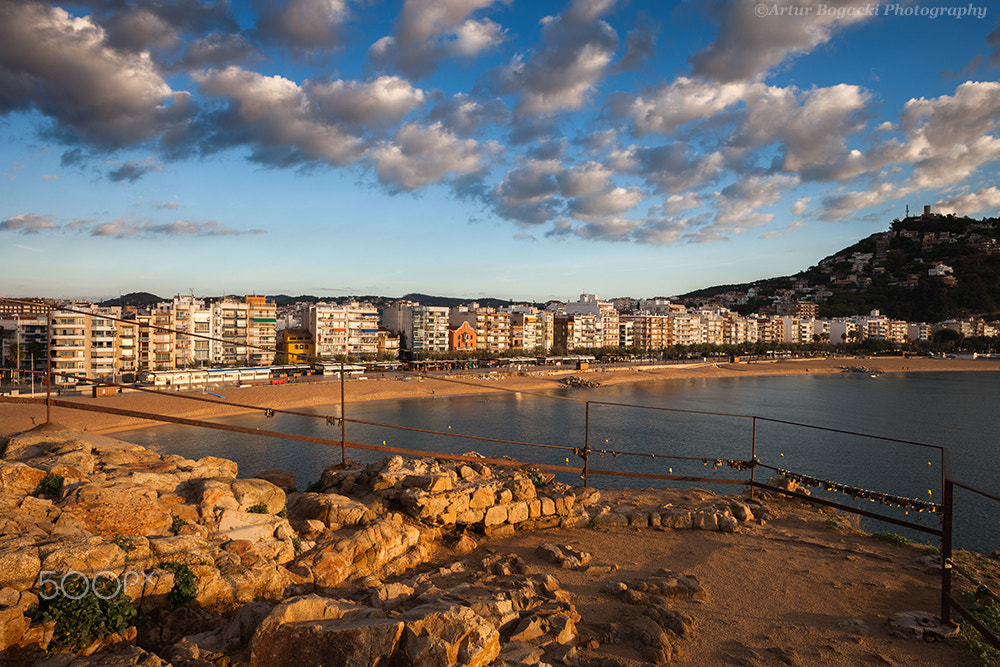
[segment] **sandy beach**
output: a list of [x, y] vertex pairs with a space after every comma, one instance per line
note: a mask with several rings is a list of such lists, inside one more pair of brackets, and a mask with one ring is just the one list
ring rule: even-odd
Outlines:
[[[523, 375], [492, 373], [424, 377], [393, 373], [361, 379], [350, 379], [343, 384], [346, 402], [485, 393], [507, 391], [529, 392], [549, 390], [560, 386], [560, 381], [570, 375], [598, 382], [603, 386], [625, 383], [696, 378], [720, 378], [753, 375], [785, 375], [807, 373], [841, 373], [847, 367], [862, 367], [886, 373], [940, 371], [1000, 371], [1000, 360], [937, 359], [889, 357], [881, 358], [834, 358], [728, 363], [693, 363], [645, 367], [637, 366], [603, 370], [540, 369]], [[340, 381], [221, 388], [213, 391], [226, 397], [222, 399], [200, 392], [130, 392], [108, 397], [92, 398], [81, 394], [63, 395], [59, 399], [97, 406], [199, 419], [249, 412], [255, 409], [290, 409], [339, 403], [341, 399]], [[52, 406], [52, 421], [77, 429], [105, 433], [157, 425], [148, 420]], [[21, 432], [45, 421], [46, 410], [43, 397], [35, 404], [4, 402], [0, 397], [0, 436]], [[600, 400], [600, 388], [593, 392], [594, 400]], [[185, 395], [197, 397], [202, 400], [184, 400]]]

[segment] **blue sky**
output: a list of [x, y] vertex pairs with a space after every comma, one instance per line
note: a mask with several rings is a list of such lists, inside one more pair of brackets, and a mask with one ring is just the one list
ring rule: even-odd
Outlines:
[[757, 2], [739, 0], [524, 2], [513, 0], [297, 0], [237, 2], [95, 0], [69, 4], [0, 0], [0, 296], [103, 297], [134, 291], [207, 295], [234, 293], [398, 296], [408, 292], [528, 300], [567, 299], [583, 292], [635, 297], [670, 296], [702, 287], [794, 273], [922, 206], [979, 217], [998, 215], [1000, 12], [987, 3]]

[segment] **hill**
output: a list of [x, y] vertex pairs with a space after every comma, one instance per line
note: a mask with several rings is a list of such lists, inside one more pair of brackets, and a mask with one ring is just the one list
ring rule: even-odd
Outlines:
[[131, 306], [143, 308], [154, 306], [165, 299], [148, 292], [134, 292], [100, 302], [97, 305], [101, 307], [126, 306]]
[[745, 284], [715, 286], [687, 293], [675, 298], [686, 303], [722, 302], [740, 313], [769, 312], [781, 301], [811, 301], [818, 304], [818, 317], [849, 316], [877, 309], [887, 316], [903, 320], [932, 322], [973, 316], [992, 317], [1000, 312], [1000, 218], [980, 219], [926, 213], [893, 221], [888, 231], [874, 234], [820, 261], [815, 265], [794, 275], [767, 279]]

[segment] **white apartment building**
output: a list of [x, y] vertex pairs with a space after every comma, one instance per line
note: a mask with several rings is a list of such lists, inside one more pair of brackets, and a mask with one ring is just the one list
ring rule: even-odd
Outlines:
[[412, 301], [398, 301], [382, 310], [382, 323], [388, 330], [401, 336], [400, 348], [409, 350], [414, 353], [448, 351], [449, 307], [424, 306]]
[[351, 302], [343, 305], [323, 303], [311, 305], [307, 309], [303, 318], [316, 346], [316, 356], [327, 359], [358, 357], [362, 355], [377, 355], [379, 351], [378, 330], [379, 312], [371, 303]]
[[[177, 331], [174, 337], [174, 367], [180, 369], [195, 365], [208, 365], [213, 362], [212, 351], [212, 343], [207, 337], [213, 336], [213, 309], [203, 301], [192, 296], [176, 296], [170, 304], [160, 304], [158, 308], [171, 307], [174, 315], [174, 326]], [[203, 335], [207, 338], [198, 338]]]
[[578, 301], [566, 303], [563, 308], [565, 314], [574, 318], [574, 325], [575, 339], [580, 342], [575, 345], [569, 345], [568, 349], [579, 347], [586, 348], [615, 347], [620, 345], [619, 334], [619, 315], [612, 302], [601, 301], [596, 294], [581, 294]]
[[215, 340], [211, 340], [211, 357], [215, 363], [227, 365], [244, 366], [251, 365], [250, 350], [248, 346], [248, 315], [249, 309], [246, 302], [226, 297], [212, 304], [212, 335]]

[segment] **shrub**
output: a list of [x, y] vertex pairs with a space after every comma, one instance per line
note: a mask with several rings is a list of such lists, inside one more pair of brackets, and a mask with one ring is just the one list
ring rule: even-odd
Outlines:
[[131, 537], [118, 535], [113, 538], [112, 542], [127, 553], [128, 553], [137, 549]]
[[33, 495], [54, 495], [58, 494], [62, 487], [64, 480], [63, 476], [49, 472], [45, 476], [38, 484]]
[[38, 606], [26, 613], [34, 621], [43, 622], [55, 621], [55, 628], [52, 640], [48, 647], [49, 653], [74, 652], [83, 649], [94, 641], [125, 630], [137, 613], [118, 578], [95, 577], [92, 581], [82, 575], [62, 578], [62, 573], [55, 573], [55, 581], [61, 582], [48, 600], [41, 597]]
[[162, 568], [171, 571], [174, 576], [174, 582], [168, 597], [172, 609], [176, 609], [195, 599], [197, 594], [198, 577], [187, 564], [172, 562], [165, 562], [158, 565]]
[[317, 480], [317, 481], [309, 483], [306, 489], [306, 492], [313, 492], [317, 493], [322, 492], [322, 484], [321, 480]]
[[[995, 665], [1000, 664], [1000, 651], [987, 643], [977, 629], [971, 623], [959, 618], [961, 636], [965, 641], [969, 650], [980, 658], [984, 665]], [[990, 630], [995, 634], [1000, 634], [1000, 610], [995, 603], [979, 601], [973, 592], [961, 592], [959, 596], [964, 606]]]
[[891, 544], [904, 545], [911, 543], [909, 539], [896, 533], [886, 532], [875, 532], [870, 535], [875, 538]]
[[268, 506], [264, 503], [259, 503], [249, 507], [246, 511], [249, 513], [268, 514]]
[[178, 535], [180, 531], [183, 526], [187, 525], [187, 522], [175, 514], [171, 514], [172, 519], [170, 529], [169, 527], [170, 532], [174, 535]]

